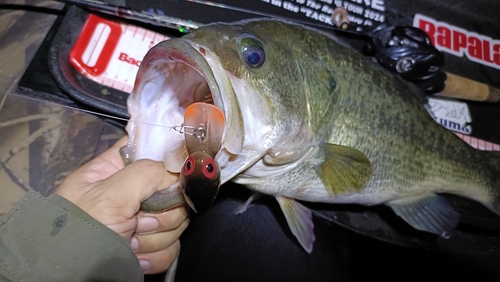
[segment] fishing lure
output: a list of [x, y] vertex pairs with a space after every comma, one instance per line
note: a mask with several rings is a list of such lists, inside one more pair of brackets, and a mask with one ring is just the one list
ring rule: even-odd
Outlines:
[[185, 197], [186, 201], [195, 212], [202, 212], [208, 209], [213, 202], [218, 193], [220, 185], [220, 170], [215, 158], [215, 156], [219, 150], [225, 123], [224, 114], [218, 108], [211, 104], [199, 102], [190, 105], [186, 110], [184, 116], [184, 122], [181, 128], [185, 136], [186, 146], [189, 155], [183, 165], [180, 175], [180, 185]]

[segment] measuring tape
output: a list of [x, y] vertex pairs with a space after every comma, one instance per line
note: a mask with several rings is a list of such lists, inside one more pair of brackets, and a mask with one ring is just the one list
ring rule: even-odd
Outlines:
[[464, 134], [458, 133], [455, 132], [456, 135], [471, 146], [472, 147], [479, 150], [488, 151], [500, 151], [500, 145], [498, 144], [487, 141], [473, 137]]
[[70, 53], [70, 62], [80, 73], [89, 79], [101, 84], [129, 93], [132, 91], [138, 69], [142, 59], [152, 47], [162, 41], [169, 39], [169, 37], [137, 26], [116, 22], [91, 14], [88, 18], [79, 37]]

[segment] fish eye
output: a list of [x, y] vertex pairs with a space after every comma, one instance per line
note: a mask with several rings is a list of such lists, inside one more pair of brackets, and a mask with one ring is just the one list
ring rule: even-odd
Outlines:
[[183, 172], [184, 176], [187, 176], [193, 173], [195, 169], [196, 164], [195, 160], [193, 156], [189, 156], [186, 160], [182, 169], [182, 174]]
[[246, 64], [252, 68], [256, 68], [260, 67], [265, 63], [266, 59], [266, 55], [263, 44], [256, 38], [250, 35], [246, 34], [239, 38], [239, 42], [241, 53], [242, 58], [246, 63]]
[[256, 68], [261, 66], [264, 64], [266, 56], [265, 55], [264, 50], [254, 47], [248, 47], [243, 49], [243, 57], [244, 57], [247, 64], [251, 67]]
[[217, 165], [213, 159], [212, 158], [208, 158], [204, 160], [202, 168], [203, 175], [208, 178], [211, 179], [215, 178], [217, 175]]

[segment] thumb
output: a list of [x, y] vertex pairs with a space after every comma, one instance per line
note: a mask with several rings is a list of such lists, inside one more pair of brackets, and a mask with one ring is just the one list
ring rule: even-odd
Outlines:
[[137, 205], [137, 211], [141, 202], [142, 202], [158, 190], [161, 190], [169, 187], [177, 181], [177, 177], [166, 170], [163, 162], [160, 162], [146, 159], [142, 159], [136, 161], [125, 167], [105, 180], [107, 186], [108, 184], [111, 192], [130, 205]]

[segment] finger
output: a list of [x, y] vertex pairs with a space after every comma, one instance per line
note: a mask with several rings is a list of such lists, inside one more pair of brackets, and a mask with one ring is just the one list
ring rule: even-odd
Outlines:
[[181, 223], [181, 224], [178, 228], [171, 231], [162, 232], [146, 234], [135, 234], [131, 239], [130, 244], [133, 251], [137, 253], [149, 253], [158, 251], [167, 248], [175, 242], [182, 234], [189, 224], [189, 220], [187, 219]]
[[[99, 171], [106, 170], [111, 170], [113, 173], [123, 168], [125, 165], [124, 161], [120, 153], [120, 149], [127, 144], [128, 140], [128, 136], [126, 135], [121, 138], [112, 146], [98, 156], [91, 162], [93, 167]], [[109, 177], [112, 173], [107, 176]]]
[[168, 231], [176, 229], [183, 223], [188, 216], [188, 211], [185, 206], [181, 206], [164, 212], [158, 213], [148, 213], [141, 211], [138, 215], [138, 224], [136, 229], [136, 233], [140, 233], [159, 232]]
[[100, 155], [90, 161], [78, 169], [73, 173], [68, 176], [66, 182], [77, 183], [81, 183], [85, 184], [92, 183], [96, 181], [104, 180], [124, 167], [124, 162], [119, 152], [119, 148], [123, 147], [128, 141], [128, 136], [126, 135], [119, 139], [115, 144]]
[[109, 148], [112, 149], [114, 151], [115, 151], [127, 145], [128, 141], [128, 135], [124, 135], [111, 147]]
[[177, 240], [167, 248], [156, 252], [150, 253], [144, 253], [136, 254], [137, 257], [145, 274], [154, 274], [163, 272], [167, 270], [172, 264], [179, 253], [180, 249], [180, 242], [181, 241]]
[[116, 143], [100, 155], [98, 157], [106, 160], [111, 163], [117, 167], [120, 167], [120, 169], [124, 167], [124, 162], [122, 157], [120, 153], [120, 149], [126, 145], [127, 145], [128, 141], [128, 137], [129, 136], [125, 135], [123, 137], [119, 139]]
[[165, 170], [164, 163], [145, 159], [142, 159], [134, 162], [111, 176], [105, 180], [107, 186], [110, 193], [118, 194], [128, 203], [136, 203], [138, 205], [158, 190], [164, 189], [174, 184], [177, 178]]

